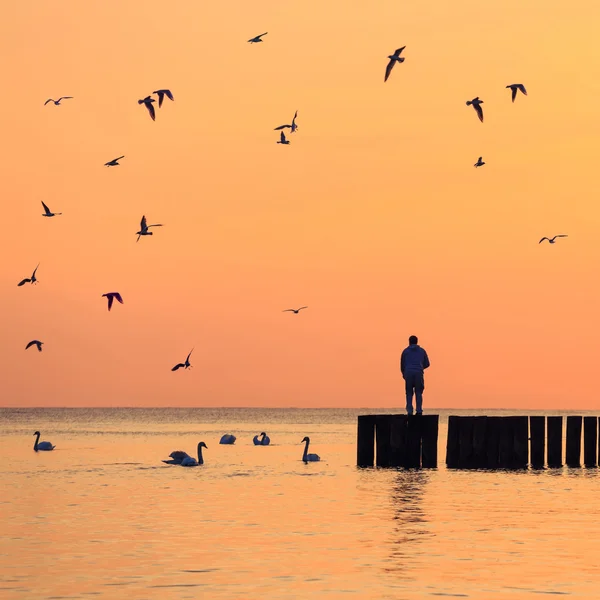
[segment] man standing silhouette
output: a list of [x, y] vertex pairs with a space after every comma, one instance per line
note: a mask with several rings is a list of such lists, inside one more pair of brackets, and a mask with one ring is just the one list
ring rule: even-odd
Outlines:
[[406, 408], [408, 415], [413, 415], [413, 392], [416, 397], [416, 411], [417, 415], [422, 414], [422, 406], [424, 386], [424, 370], [430, 366], [429, 358], [425, 350], [418, 345], [418, 337], [413, 335], [409, 337], [409, 346], [403, 350], [400, 363], [400, 370], [405, 381], [406, 397]]

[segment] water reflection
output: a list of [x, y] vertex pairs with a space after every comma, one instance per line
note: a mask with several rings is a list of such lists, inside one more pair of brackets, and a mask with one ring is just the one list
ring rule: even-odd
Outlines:
[[407, 470], [397, 472], [392, 483], [390, 497], [393, 512], [392, 519], [393, 529], [391, 534], [389, 555], [391, 564], [383, 568], [387, 572], [401, 572], [403, 578], [410, 578], [407, 569], [408, 564], [415, 562], [415, 558], [425, 550], [419, 547], [434, 536], [429, 526], [429, 520], [424, 509], [425, 491], [430, 476], [427, 472], [420, 470]]

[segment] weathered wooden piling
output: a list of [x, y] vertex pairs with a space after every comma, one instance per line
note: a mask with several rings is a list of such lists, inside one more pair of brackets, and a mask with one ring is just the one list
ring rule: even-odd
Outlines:
[[459, 464], [459, 455], [460, 441], [459, 437], [460, 417], [450, 415], [448, 419], [447, 447], [446, 448], [446, 463], [448, 468], [458, 468]]
[[582, 417], [579, 416], [567, 415], [566, 434], [566, 464], [570, 467], [581, 467], [581, 444], [582, 422]]
[[439, 421], [439, 415], [387, 415], [378, 415], [359, 416], [358, 425], [358, 434], [357, 465], [363, 467], [376, 465], [380, 467], [431, 468], [437, 467], [437, 448]]
[[357, 465], [360, 467], [371, 467], [374, 465], [375, 421], [375, 415], [358, 415], [357, 442]]
[[530, 433], [531, 466], [536, 469], [543, 468], [545, 464], [545, 416], [530, 416], [529, 421]]
[[547, 419], [547, 446], [548, 450], [547, 457], [547, 463], [549, 468], [557, 468], [562, 467], [562, 442], [563, 420], [563, 416], [549, 416]]
[[584, 465], [587, 467], [596, 467], [598, 464], [598, 418], [593, 416], [585, 416], [583, 419], [584, 441]]

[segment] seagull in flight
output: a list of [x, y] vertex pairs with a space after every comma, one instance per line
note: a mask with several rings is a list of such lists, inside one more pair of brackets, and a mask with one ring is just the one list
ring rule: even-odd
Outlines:
[[308, 306], [305, 306], [295, 309], [292, 308], [283, 310], [282, 312], [293, 312], [294, 314], [298, 314], [300, 310], [302, 310], [308, 308]]
[[192, 349], [188, 355], [184, 363], [179, 363], [176, 365], [170, 370], [175, 371], [176, 371], [180, 368], [182, 368], [187, 369], [192, 367], [192, 366], [189, 361], [189, 360], [194, 348], [192, 348]]
[[278, 144], [290, 145], [290, 141], [286, 139], [285, 135], [283, 131], [281, 131], [280, 137], [280, 141], [277, 141]]
[[512, 102], [514, 103], [515, 100], [517, 95], [517, 92], [520, 91], [525, 95], [527, 95], [527, 92], [524, 85], [522, 84], [510, 84], [512, 85], [507, 85], [506, 88], [510, 88], [512, 91]]
[[466, 106], [472, 105], [476, 112], [481, 122], [484, 120], [483, 111], [481, 107], [481, 104], [483, 104], [483, 100], [480, 100], [478, 96], [473, 99], [466, 102]]
[[282, 130], [286, 128], [290, 128], [291, 129], [291, 133], [294, 133], [298, 128], [298, 127], [295, 122], [297, 117], [298, 111], [296, 110], [291, 124], [288, 124], [276, 127], [274, 130]]
[[55, 213], [51, 212], [48, 206], [42, 201], [41, 202], [45, 211], [45, 213], [41, 216], [47, 217], [51, 217], [59, 215], [62, 215], [62, 213]]
[[36, 273], [40, 263], [38, 263], [30, 278], [26, 278], [22, 280], [16, 285], [21, 286], [22, 286], [26, 283], [31, 282], [29, 283], [34, 284], [37, 282]]
[[117, 158], [111, 160], [104, 164], [108, 167], [115, 166], [120, 166], [119, 162], [118, 161], [125, 157], [124, 156], [124, 155]]
[[556, 235], [553, 237], [552, 238], [544, 237], [540, 239], [539, 243], [541, 243], [545, 240], [548, 240], [549, 243], [552, 244], [556, 243], [556, 238], [564, 237], [568, 237], [568, 235], [564, 234], [558, 234], [560, 235]]
[[49, 98], [44, 104], [44, 106], [48, 104], [49, 102], [53, 102], [56, 106], [59, 106], [62, 100], [67, 99], [71, 99], [74, 97], [67, 96], [63, 96], [56, 100]]
[[266, 35], [267, 35], [268, 32], [265, 32], [265, 33], [258, 35], [248, 40], [249, 43], [256, 43], [263, 42], [263, 40], [261, 38]]
[[160, 89], [155, 91], [154, 90], [153, 94], [157, 94], [159, 99], [158, 103], [159, 107], [159, 109], [162, 105], [165, 95], [172, 101], [174, 101], [174, 98], [172, 92], [168, 89]]
[[478, 160], [474, 165], [475, 168], [480, 167], [486, 164], [483, 160], [482, 162], [482, 158], [481, 155], [478, 159]]
[[123, 300], [119, 292], [111, 292], [111, 293], [107, 293], [102, 295], [102, 297], [107, 297], [108, 301], [108, 311], [110, 311], [113, 303], [113, 300], [116, 299], [119, 303], [123, 304]]
[[149, 227], [164, 226], [161, 224], [157, 224], [147, 225], [146, 217], [144, 215], [141, 220], [140, 229], [141, 230], [135, 233], [139, 236], [138, 237], [137, 242], [139, 242], [140, 237], [143, 236], [149, 235], [153, 235], [153, 232], [149, 231]]
[[144, 104], [148, 111], [153, 121], [155, 120], [155, 110], [153, 105], [151, 104], [155, 102], [155, 100], [150, 96], [148, 96], [141, 100], [138, 100], [138, 104]]
[[405, 58], [401, 57], [400, 55], [406, 46], [401, 47], [395, 50], [394, 54], [387, 56], [390, 60], [386, 68], [384, 82], [386, 82], [389, 77], [394, 66], [396, 62], [401, 63], [405, 61]]
[[27, 350], [28, 349], [32, 346], [34, 345], [37, 346], [38, 351], [41, 352], [42, 350], [42, 346], [43, 342], [36, 340], [32, 340], [27, 344], [25, 349]]

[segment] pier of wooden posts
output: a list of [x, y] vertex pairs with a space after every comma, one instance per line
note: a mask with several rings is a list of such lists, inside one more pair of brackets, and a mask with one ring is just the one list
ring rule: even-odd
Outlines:
[[[600, 449], [599, 416], [566, 416], [566, 439], [563, 435], [564, 417], [557, 416], [449, 416], [446, 450], [446, 464], [449, 469], [496, 469], [557, 468], [565, 465], [577, 468], [583, 466], [590, 468], [599, 466]], [[380, 415], [362, 415], [358, 417], [357, 450], [357, 465], [361, 467], [437, 468], [439, 415], [416, 415], [384, 414]], [[567, 444], [563, 453], [563, 438]]]

